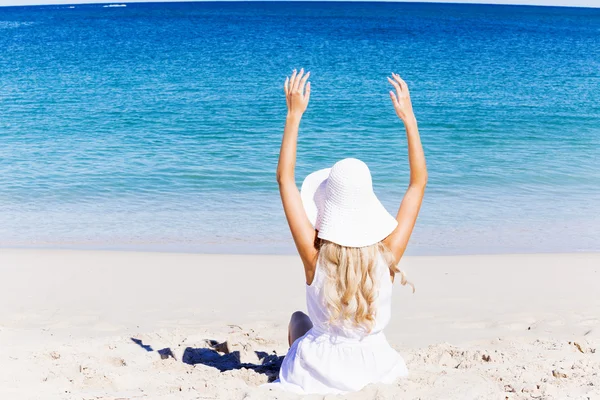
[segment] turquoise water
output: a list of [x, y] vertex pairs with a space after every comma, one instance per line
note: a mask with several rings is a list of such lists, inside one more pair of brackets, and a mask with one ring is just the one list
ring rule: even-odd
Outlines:
[[297, 179], [350, 155], [364, 160], [372, 169], [376, 191], [391, 213], [396, 211], [408, 179], [405, 137], [389, 101], [386, 77], [392, 71], [400, 72], [411, 87], [429, 167], [429, 183], [423, 208], [408, 253], [413, 254], [580, 251], [600, 251], [600, 10], [585, 9], [465, 5], [370, 3], [266, 3], [128, 4], [126, 8], [91, 5], [0, 8], [0, 246], [111, 248], [224, 252], [294, 252], [274, 181], [277, 158], [286, 110], [281, 84], [294, 66], [311, 70], [312, 98], [300, 130]]

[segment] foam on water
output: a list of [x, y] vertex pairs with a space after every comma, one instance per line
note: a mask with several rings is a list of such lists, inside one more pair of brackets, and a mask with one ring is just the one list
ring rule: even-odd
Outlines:
[[33, 25], [33, 22], [23, 21], [0, 21], [0, 29], [13, 29], [21, 27]]

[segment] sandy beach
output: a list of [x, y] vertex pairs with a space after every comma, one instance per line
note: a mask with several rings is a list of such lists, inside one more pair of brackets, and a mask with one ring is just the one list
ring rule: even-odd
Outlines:
[[[293, 399], [299, 397], [260, 386], [275, 377], [286, 350], [286, 328], [289, 315], [296, 310], [305, 310], [303, 272], [297, 256], [259, 256], [47, 250], [0, 250], [0, 344], [0, 399]], [[412, 375], [392, 385], [371, 385], [345, 399], [600, 399], [600, 298], [598, 290], [600, 254], [541, 254], [437, 257], [407, 257], [400, 263], [417, 289], [415, 294], [397, 284], [394, 296], [394, 317], [386, 332], [389, 342], [404, 356]]]

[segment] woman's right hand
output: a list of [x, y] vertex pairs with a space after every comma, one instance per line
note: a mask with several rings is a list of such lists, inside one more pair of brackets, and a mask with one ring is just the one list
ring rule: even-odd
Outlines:
[[395, 111], [398, 116], [405, 124], [415, 119], [408, 87], [405, 81], [401, 79], [398, 74], [392, 73], [393, 79], [388, 77], [388, 81], [394, 86], [396, 93], [392, 91], [389, 92]]
[[409, 185], [400, 205], [396, 218], [398, 222], [396, 229], [384, 240], [384, 244], [391, 250], [394, 255], [396, 262], [399, 262], [404, 253], [415, 225], [422, 202], [428, 177], [424, 153], [419, 134], [417, 122], [413, 112], [408, 86], [398, 75], [393, 73], [393, 79], [387, 78], [397, 92], [390, 91], [390, 96], [396, 112], [403, 122], [406, 130], [410, 176]]
[[310, 97], [310, 82], [306, 83], [310, 75], [310, 72], [304, 74], [304, 69], [301, 69], [298, 74], [294, 69], [292, 76], [285, 79], [284, 89], [286, 96], [286, 101], [289, 115], [297, 117], [301, 117], [306, 110]]

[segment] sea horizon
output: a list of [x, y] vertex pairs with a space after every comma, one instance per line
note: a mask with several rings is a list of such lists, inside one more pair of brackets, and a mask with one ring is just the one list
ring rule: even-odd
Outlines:
[[428, 163], [429, 181], [423, 206], [407, 255], [600, 252], [600, 58], [600, 10], [595, 8], [432, 3], [294, 2], [182, 2], [178, 3], [127, 3], [127, 7], [103, 7], [107, 3], [0, 8], [0, 106], [0, 248], [54, 248], [226, 253], [294, 254], [294, 248], [278, 195], [275, 170], [285, 116], [284, 80], [294, 67], [311, 70], [312, 98], [300, 128], [296, 175], [298, 186], [306, 175], [348, 156], [362, 159], [371, 167], [375, 191], [391, 214], [395, 214], [409, 179], [405, 135], [390, 103], [386, 78], [392, 71], [400, 73], [409, 84]]
[[[289, 3], [326, 3], [330, 2], [337, 3], [390, 3], [413, 4], [452, 5], [498, 6], [503, 7], [535, 7], [558, 8], [595, 9], [600, 8], [600, 5], [594, 6], [586, 4], [585, 5], [571, 4], [567, 5], [545, 4], [500, 3], [497, 3], [492, 0], [487, 2], [449, 1], [422, 1], [384, 0], [293, 0], [284, 2]], [[174, 4], [197, 3], [279, 3], [283, 1], [279, 0], [182, 0], [172, 1], [158, 0], [154, 1], [150, 0], [106, 1], [89, 0], [91, 1], [83, 0], [81, 2], [69, 3], [56, 3], [52, 2], [42, 3], [14, 4], [5, 4], [0, 3], [0, 7], [41, 7], [50, 6], [105, 5], [109, 4], [113, 5], [130, 4]]]

